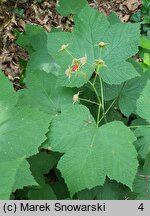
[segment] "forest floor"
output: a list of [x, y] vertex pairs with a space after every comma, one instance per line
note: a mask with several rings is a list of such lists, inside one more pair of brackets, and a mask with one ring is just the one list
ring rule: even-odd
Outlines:
[[[17, 33], [18, 31], [23, 32], [25, 31], [25, 27], [27, 23], [36, 24], [41, 25], [47, 31], [51, 31], [51, 27], [56, 27], [66, 31], [72, 31], [72, 16], [67, 17], [63, 17], [58, 14], [56, 10], [57, 2], [56, 0], [45, 0], [40, 3], [36, 1], [32, 0], [10, 0], [12, 1], [7, 1], [0, 6], [0, 68], [8, 77], [12, 81], [14, 85], [15, 89], [22, 88], [19, 82], [21, 71], [22, 73], [22, 68], [20, 63], [20, 59], [27, 61], [29, 57], [28, 53], [23, 48], [19, 47], [16, 43]], [[132, 15], [133, 14], [140, 9], [141, 5], [141, 1], [139, 0], [89, 0], [89, 4], [93, 7], [98, 9], [98, 10], [108, 16], [111, 12], [115, 12], [120, 18], [123, 22], [129, 22]]]

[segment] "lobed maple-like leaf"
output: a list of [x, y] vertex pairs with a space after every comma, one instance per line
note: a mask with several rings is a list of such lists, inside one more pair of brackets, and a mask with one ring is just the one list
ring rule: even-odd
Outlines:
[[40, 187], [36, 189], [30, 189], [28, 193], [28, 196], [29, 200], [55, 200], [57, 199], [55, 194], [51, 186], [45, 183], [44, 182], [41, 186], [40, 184]]
[[39, 184], [41, 184], [45, 182], [44, 175], [44, 174], [48, 173], [50, 169], [52, 169], [55, 164], [57, 163], [57, 159], [51, 154], [43, 152], [41, 152], [39, 153], [35, 155], [34, 155], [28, 159], [28, 161], [30, 164], [30, 169], [34, 177]]
[[[98, 59], [102, 59], [106, 66], [100, 68], [100, 73], [103, 79], [106, 83], [113, 84], [119, 84], [123, 82], [139, 75], [134, 68], [131, 63], [126, 61], [129, 57], [133, 56], [138, 50], [138, 43], [140, 34], [139, 29], [139, 24], [123, 23], [117, 23], [111, 26], [107, 18], [96, 10], [91, 8], [87, 4], [75, 18], [75, 26], [73, 32], [56, 32], [48, 33], [48, 37], [47, 46], [49, 52], [56, 62], [60, 67], [58, 79], [58, 84], [61, 85], [73, 87], [78, 87], [84, 85], [91, 76], [95, 69], [94, 62]], [[83, 67], [79, 69], [77, 73], [72, 74], [70, 78], [66, 76], [65, 72], [72, 62], [73, 58], [77, 58], [78, 59], [85, 56], [87, 57], [87, 63]], [[107, 44], [106, 48], [99, 48], [98, 45], [101, 41]], [[62, 45], [68, 45], [67, 50], [60, 51]], [[82, 75], [84, 71], [86, 75]]]
[[57, 74], [58, 67], [55, 63], [52, 57], [48, 52], [47, 47], [47, 35], [43, 28], [41, 26], [35, 25], [28, 25], [30, 24], [26, 25], [26, 28], [24, 33], [20, 35], [17, 41], [18, 45], [19, 45], [27, 49], [30, 55], [30, 58], [28, 62], [27, 63], [26, 71], [38, 70], [42, 70], [48, 73], [52, 73]]
[[149, 163], [150, 161], [150, 154], [148, 154], [145, 161], [143, 168], [140, 166], [138, 170], [137, 174], [134, 181], [133, 188], [133, 192], [136, 193], [136, 198], [134, 199], [139, 200], [150, 200], [150, 196], [149, 192], [150, 188], [150, 178], [148, 178], [146, 177], [150, 175]]
[[71, 195], [79, 191], [87, 188], [89, 189], [94, 187], [98, 185], [103, 185], [107, 175], [111, 179], [113, 179], [126, 185], [131, 188], [135, 175], [138, 163], [137, 160], [137, 154], [135, 149], [132, 143], [136, 140], [134, 135], [122, 122], [116, 121], [108, 123], [97, 129], [95, 122], [88, 109], [81, 105], [73, 105], [71, 106], [63, 106], [62, 110], [62, 114], [54, 119], [52, 123], [51, 129], [50, 140], [50, 144], [53, 151], [57, 151], [65, 153], [61, 158], [58, 163], [58, 168], [61, 172], [64, 179], [69, 189]]
[[141, 94], [136, 104], [137, 108], [136, 113], [142, 118], [146, 120], [148, 124], [142, 125], [140, 127], [136, 128], [135, 132], [134, 132], [136, 136], [138, 139], [137, 144], [138, 142], [139, 148], [139, 152], [138, 152], [140, 156], [144, 159], [145, 159], [148, 152], [149, 152], [150, 146], [150, 111], [150, 80], [148, 80], [145, 87], [141, 93]]
[[36, 187], [29, 189], [28, 194], [28, 198], [32, 200], [49, 200], [56, 199], [56, 196], [53, 190], [50, 185], [45, 183], [45, 179], [44, 174], [49, 173], [49, 172], [57, 162], [57, 160], [53, 154], [51, 153], [43, 152], [37, 153], [39, 154], [34, 155], [28, 159], [29, 164], [30, 162], [30, 167], [32, 174], [38, 183], [39, 184], [38, 187]]
[[[1, 163], [0, 170], [1, 175], [0, 184], [1, 191], [3, 186], [6, 182], [5, 175], [7, 178], [7, 182], [8, 182], [7, 186], [9, 189], [9, 193], [11, 193], [10, 187], [13, 191], [17, 187], [21, 188], [26, 185], [30, 182], [33, 186], [33, 180], [32, 176], [27, 176], [30, 175], [29, 168], [26, 161], [23, 168], [22, 163], [16, 162], [22, 158], [26, 158], [38, 152], [38, 149], [42, 142], [46, 141], [46, 135], [45, 135], [48, 131], [50, 120], [49, 115], [40, 111], [36, 108], [21, 105], [18, 102], [19, 94], [13, 90], [13, 88], [8, 79], [0, 72], [1, 87], [0, 96], [0, 159]], [[16, 175], [20, 175], [23, 171], [25, 179], [22, 179], [23, 175], [16, 179]], [[0, 200], [6, 197], [0, 195]], [[11, 165], [11, 160], [12, 162], [12, 168]], [[8, 162], [7, 164], [6, 157]], [[9, 171], [11, 172], [9, 175]], [[7, 195], [8, 198], [8, 192]]]
[[[143, 74], [143, 75], [132, 79], [127, 81], [120, 85], [109, 85], [105, 83], [104, 83], [103, 87], [104, 91], [104, 99], [107, 101], [116, 99], [117, 100], [118, 98], [118, 103], [120, 110], [125, 116], [129, 117], [132, 113], [136, 114], [136, 104], [139, 97], [146, 84], [149, 77], [150, 77], [149, 74]], [[100, 90], [98, 84], [98, 80], [96, 84], [98, 86], [97, 88], [99, 92], [100, 92]], [[102, 93], [98, 93], [100, 94]]]
[[140, 127], [135, 129], [134, 133], [137, 138], [137, 140], [136, 144], [138, 148], [138, 155], [143, 159], [145, 159], [148, 152], [149, 152], [150, 148], [150, 128], [149, 128], [145, 126], [140, 126]]
[[145, 87], [142, 92], [138, 100], [137, 101], [137, 109], [136, 111], [139, 116], [143, 118], [148, 122], [150, 123], [150, 80], [148, 80]]
[[11, 192], [13, 191], [13, 187], [15, 183], [16, 175], [19, 168], [19, 167], [24, 159], [25, 158], [16, 158], [18, 159], [11, 160], [7, 159], [3, 160], [0, 160], [0, 173], [1, 171], [0, 180], [0, 200], [8, 200], [10, 197]]
[[120, 200], [118, 199], [123, 198], [123, 194], [121, 189], [121, 184], [118, 184], [117, 182], [107, 179], [104, 184], [103, 186], [98, 186], [89, 190], [89, 189], [82, 190], [81, 192], [77, 193], [78, 199], [81, 200], [112, 200]]
[[23, 160], [18, 169], [16, 174], [15, 181], [13, 187], [13, 192], [14, 192], [18, 189], [23, 189], [25, 187], [30, 186], [28, 185], [33, 186], [38, 186], [38, 183], [37, 183], [32, 175], [30, 168], [30, 167], [29, 163], [25, 160]]
[[27, 87], [28, 88], [21, 91], [20, 92], [20, 103], [25, 104], [30, 104], [32, 108], [33, 107], [37, 107], [41, 110], [49, 114], [51, 118], [58, 114], [61, 110], [61, 105], [68, 104], [72, 104], [73, 100], [72, 98], [75, 92], [75, 90], [74, 89], [70, 89], [66, 87], [61, 87], [57, 86], [57, 77], [55, 76], [51, 73], [45, 73], [44, 71], [40, 70], [32, 70], [26, 72], [26, 78], [25, 82]]
[[57, 8], [58, 13], [59, 13], [63, 16], [68, 16], [70, 14], [74, 14], [79, 13], [79, 12], [87, 3], [87, 1], [85, 0], [73, 0], [69, 1], [65, 0], [58, 0], [58, 4], [56, 10]]
[[28, 25], [30, 24], [26, 25], [25, 32], [19, 36], [19, 38], [17, 40], [17, 44], [27, 49], [30, 54], [36, 51], [46, 50], [46, 44], [47, 38], [46, 33], [42, 27], [37, 25]]

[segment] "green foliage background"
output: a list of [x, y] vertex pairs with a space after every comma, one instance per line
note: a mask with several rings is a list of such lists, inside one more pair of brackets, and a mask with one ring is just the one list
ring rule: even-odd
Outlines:
[[[0, 173], [4, 174], [0, 176], [0, 199], [102, 199], [149, 199], [149, 192], [144, 188], [147, 184], [149, 188], [150, 172], [149, 164], [150, 156], [150, 92], [149, 65], [145, 71], [141, 65], [133, 60], [132, 56], [138, 52], [139, 46], [149, 48], [149, 40], [140, 39], [140, 24], [123, 23], [113, 14], [108, 17], [89, 7], [85, 1], [77, 1], [75, 8], [73, 0], [65, 6], [64, 1], [60, 1], [57, 10], [63, 15], [74, 14], [75, 25], [73, 32], [54, 31], [49, 33], [45, 32], [41, 27], [34, 25], [27, 25], [25, 33], [19, 36], [17, 43], [28, 50], [30, 58], [26, 68], [24, 81], [27, 88], [16, 92], [6, 77], [0, 72], [1, 89], [0, 94]], [[82, 58], [86, 56], [86, 63], [80, 66], [77, 72], [71, 71], [70, 77], [66, 76], [65, 71], [72, 68], [72, 61]], [[97, 65], [95, 60], [102, 60], [105, 64]], [[100, 47], [99, 42], [104, 42], [106, 46]], [[68, 48], [59, 51], [64, 44]], [[73, 95], [77, 95], [77, 100], [73, 102]]]

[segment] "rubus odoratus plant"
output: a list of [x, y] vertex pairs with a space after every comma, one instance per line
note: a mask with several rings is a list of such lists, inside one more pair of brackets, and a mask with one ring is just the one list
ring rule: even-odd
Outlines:
[[30, 58], [26, 68], [25, 80], [26, 88], [15, 93], [6, 77], [1, 74], [0, 109], [0, 174], [0, 199], [14, 198], [33, 199], [149, 199], [150, 164], [150, 86], [149, 73], [144, 73], [138, 63], [131, 57], [138, 52], [140, 33], [140, 24], [123, 23], [113, 14], [107, 17], [86, 5], [74, 17], [74, 28], [72, 32], [63, 32], [55, 28], [49, 33], [45, 32], [41, 27], [27, 24], [25, 33], [19, 36], [17, 43], [28, 50]]

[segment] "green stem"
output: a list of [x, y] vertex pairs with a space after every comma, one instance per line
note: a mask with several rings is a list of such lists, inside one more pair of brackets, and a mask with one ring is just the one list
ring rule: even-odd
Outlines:
[[[80, 97], [80, 101], [81, 100], [95, 104], [99, 105], [98, 106], [98, 112], [97, 119], [97, 123], [96, 124], [98, 129], [100, 114], [100, 112], [102, 104], [98, 93], [96, 88], [95, 87], [95, 82], [93, 83], [89, 80], [86, 74], [86, 72], [85, 74], [82, 70], [81, 72], [82, 74], [86, 79], [89, 84], [90, 84], [94, 91], [97, 97], [99, 103], [94, 102], [86, 99], [81, 99]], [[74, 60], [74, 56], [67, 50], [66, 51]], [[96, 76], [97, 78], [97, 70], [96, 72]], [[95, 79], [96, 82], [96, 78]], [[104, 108], [104, 105], [103, 106]]]
[[147, 178], [145, 177], [150, 178], [150, 176], [149, 175], [137, 174], [139, 173], [135, 174], [140, 177]]
[[132, 125], [134, 126], [130, 125], [132, 126], [127, 126], [131, 128], [136, 128], [145, 127], [150, 128], [150, 125], [136, 125], [138, 126], [134, 125], [136, 126]]
[[101, 104], [101, 101], [98, 93], [94, 85], [91, 81], [88, 80], [89, 84], [92, 86], [95, 93], [97, 97], [99, 104]]
[[86, 78], [87, 82], [90, 84], [94, 91], [97, 97], [99, 104], [101, 104], [101, 101], [98, 93], [94, 85], [88, 78], [85, 72], [81, 71], [82, 75]]
[[97, 77], [97, 72], [96, 72], [93, 83], [93, 85], [95, 85]]
[[66, 49], [65, 51], [74, 59], [74, 56]]
[[[106, 111], [105, 114], [106, 115], [109, 111], [115, 102], [116, 102], [117, 98], [115, 98]], [[100, 123], [104, 117], [105, 116], [102, 116], [99, 122]]]
[[97, 104], [99, 104], [98, 107], [98, 112], [97, 119], [97, 123], [96, 124], [98, 129], [99, 124], [99, 120], [101, 107], [101, 101], [98, 93], [94, 85], [88, 78], [86, 74], [86, 72], [85, 74], [82, 70], [81, 72], [82, 74], [86, 79], [89, 84], [90, 84], [94, 91], [97, 97], [99, 103]]
[[101, 106], [102, 106], [100, 98], [98, 93], [93, 83], [88, 80], [88, 81], [93, 88], [93, 90], [94, 90], [97, 97], [99, 103], [98, 110], [97, 119], [97, 123], [96, 124], [98, 129], [99, 123], [100, 114]]
[[99, 124], [100, 114], [101, 108], [101, 104], [99, 104], [97, 117], [97, 124], [96, 125], [98, 129]]
[[102, 52], [103, 48], [100, 48], [100, 54], [99, 52], [100, 56], [100, 60], [102, 56]]
[[105, 111], [104, 98], [103, 84], [100, 74], [98, 72], [100, 82], [101, 96], [102, 102], [102, 106], [103, 116], [105, 120], [105, 123], [107, 123], [107, 120]]
[[[101, 101], [98, 93], [95, 87], [95, 83], [93, 84], [88, 78], [86, 74], [86, 72], [85, 74], [82, 70], [81, 72], [82, 74], [86, 79], [89, 84], [90, 84], [94, 91], [97, 97], [99, 103], [94, 102], [89, 100], [79, 98], [81, 99], [79, 100], [83, 100], [88, 102], [93, 103], [98, 105], [98, 110], [97, 121], [97, 125], [96, 123], [98, 129], [100, 115], [101, 105]], [[74, 56], [67, 50], [66, 51], [74, 60]], [[97, 71], [96, 72], [97, 74]]]
[[79, 100], [87, 102], [98, 105], [100, 104], [93, 101], [87, 99], [79, 98]]

